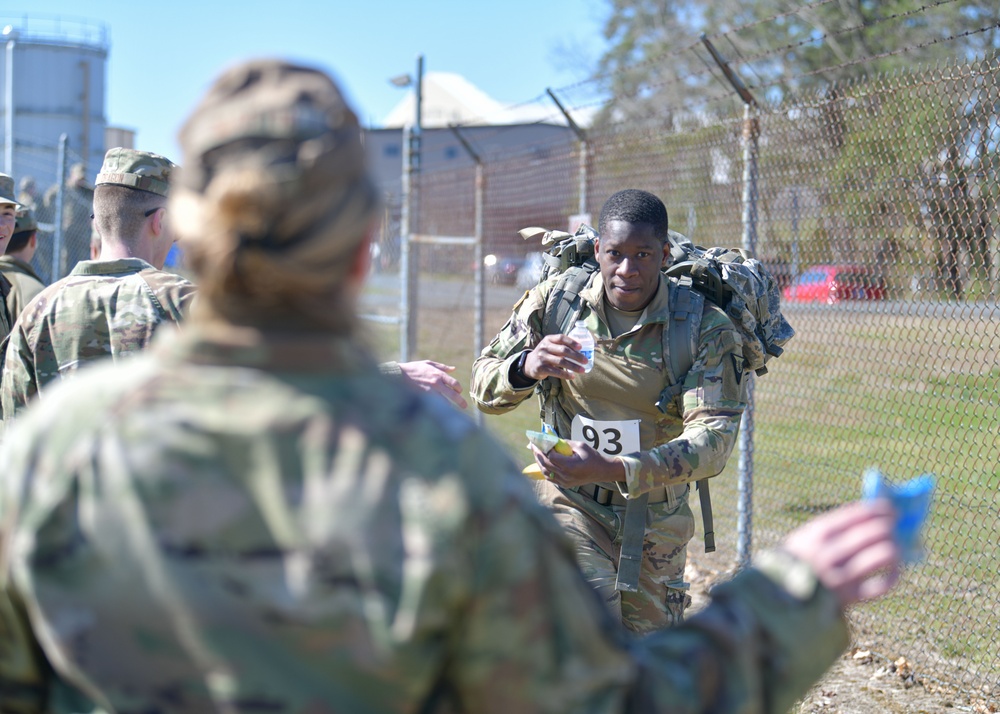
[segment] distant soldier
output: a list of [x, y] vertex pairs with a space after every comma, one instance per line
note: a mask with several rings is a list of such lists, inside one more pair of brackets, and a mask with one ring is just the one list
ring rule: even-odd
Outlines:
[[0, 271], [11, 283], [12, 289], [7, 296], [6, 301], [11, 318], [15, 320], [24, 308], [45, 286], [44, 282], [31, 265], [31, 261], [37, 249], [37, 223], [32, 210], [23, 205], [17, 210], [15, 231], [7, 246], [5, 255], [0, 256]]
[[214, 83], [180, 133], [185, 165], [171, 196], [170, 212], [202, 288], [190, 319], [134, 359], [83, 371], [28, 408], [0, 445], [0, 684], [5, 712], [210, 712], [521, 713], [783, 712], [807, 689], [850, 641], [841, 608], [887, 590], [899, 565], [889, 503], [857, 504], [825, 514], [792, 534], [784, 549], [720, 587], [712, 604], [683, 625], [644, 638], [627, 637], [576, 568], [571, 546], [550, 515], [537, 504], [514, 463], [488, 434], [440, 399], [380, 373], [358, 334], [358, 296], [366, 276], [379, 194], [366, 166], [358, 121], [329, 77], [313, 69], [260, 60], [233, 68]]
[[71, 266], [86, 253], [85, 247], [90, 234], [90, 218], [93, 213], [94, 189], [86, 178], [86, 166], [82, 163], [77, 163], [71, 167], [63, 200], [63, 214], [62, 219], [64, 244], [67, 248]]
[[34, 211], [36, 211], [41, 203], [42, 197], [38, 189], [36, 179], [31, 176], [23, 176], [18, 185], [19, 189], [17, 199], [20, 204]]
[[118, 358], [142, 349], [161, 325], [180, 321], [194, 292], [194, 286], [182, 277], [160, 270], [174, 240], [165, 215], [169, 178], [176, 165], [160, 155], [118, 147], [108, 151], [96, 187], [94, 203], [95, 226], [103, 238], [99, 260], [80, 261], [68, 276], [46, 288], [24, 309], [8, 345], [0, 392], [5, 421], [10, 419], [48, 383], [77, 369], [84, 363], [104, 357]]
[[[4, 254], [16, 228], [17, 211], [21, 204], [14, 199], [14, 179], [8, 175], [0, 173], [0, 255]], [[7, 298], [13, 289], [9, 280], [0, 273], [0, 329], [0, 344], [10, 333], [14, 322], [7, 306]]]

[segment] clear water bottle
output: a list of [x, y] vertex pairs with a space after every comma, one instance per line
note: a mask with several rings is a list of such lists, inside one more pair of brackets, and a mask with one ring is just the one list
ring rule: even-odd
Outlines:
[[584, 321], [577, 320], [573, 329], [568, 336], [580, 343], [581, 347], [579, 351], [588, 359], [585, 365], [585, 372], [589, 373], [592, 369], [594, 364], [594, 359], [595, 341], [593, 336], [586, 326]]

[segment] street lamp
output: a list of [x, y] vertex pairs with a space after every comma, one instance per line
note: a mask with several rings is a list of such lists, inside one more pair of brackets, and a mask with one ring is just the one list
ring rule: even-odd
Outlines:
[[5, 150], [4, 157], [5, 171], [9, 176], [14, 174], [13, 162], [14, 158], [14, 95], [13, 86], [14, 72], [13, 65], [15, 44], [18, 37], [18, 29], [10, 25], [6, 25], [1, 33], [6, 40], [5, 83], [6, 90], [5, 97], [6, 106], [5, 111]]
[[420, 167], [422, 111], [423, 56], [419, 54], [417, 58], [416, 79], [407, 74], [395, 76], [388, 81], [396, 87], [407, 87], [415, 84], [415, 117], [412, 127], [403, 127], [404, 159], [402, 173], [400, 233], [400, 362], [410, 361], [415, 350], [417, 330], [417, 265], [416, 255], [411, 256], [413, 227], [417, 226], [418, 200], [418, 178]]

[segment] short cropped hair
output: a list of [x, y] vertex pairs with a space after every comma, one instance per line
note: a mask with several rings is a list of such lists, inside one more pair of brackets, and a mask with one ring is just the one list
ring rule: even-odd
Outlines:
[[95, 187], [93, 199], [95, 226], [100, 235], [108, 240], [133, 247], [141, 232], [143, 224], [146, 219], [145, 213], [149, 210], [166, 205], [165, 197], [147, 191], [114, 184], [101, 184]]
[[27, 245], [32, 235], [36, 233], [37, 229], [32, 228], [32, 229], [14, 233], [7, 245], [6, 252], [8, 254], [16, 253], [24, 249]]
[[646, 191], [635, 189], [625, 189], [614, 194], [605, 202], [601, 210], [599, 222], [599, 231], [602, 235], [606, 230], [608, 223], [616, 220], [634, 224], [647, 224], [653, 226], [655, 236], [662, 241], [666, 241], [668, 236], [668, 214], [662, 201], [655, 195]]

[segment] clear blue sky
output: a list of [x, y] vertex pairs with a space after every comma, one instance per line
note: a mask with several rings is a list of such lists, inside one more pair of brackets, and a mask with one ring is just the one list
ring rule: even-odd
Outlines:
[[22, 0], [22, 6], [0, 8], [0, 15], [59, 16], [94, 20], [107, 24], [111, 43], [107, 71], [107, 118], [110, 124], [137, 130], [136, 147], [176, 157], [176, 130], [213, 77], [230, 63], [253, 56], [279, 56], [308, 62], [331, 70], [352, 99], [363, 125], [378, 125], [406, 92], [389, 84], [388, 77], [415, 72], [417, 55], [424, 54], [426, 71], [457, 72], [501, 103], [512, 104], [536, 98], [548, 87], [557, 88], [585, 79], [603, 50], [602, 25], [611, 5], [610, 0], [506, 0], [500, 3], [471, 0], [278, 0], [273, 2], [210, 0], [178, 0], [155, 3], [147, 0]]

